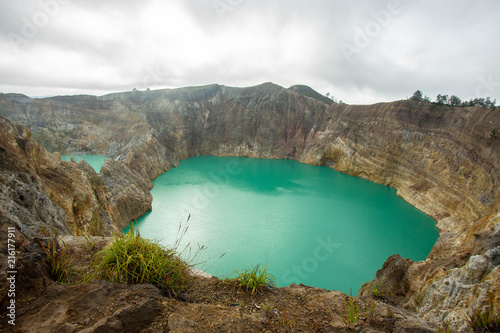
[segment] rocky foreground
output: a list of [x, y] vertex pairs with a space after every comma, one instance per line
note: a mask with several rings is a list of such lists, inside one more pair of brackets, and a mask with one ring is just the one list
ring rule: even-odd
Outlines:
[[[83, 284], [65, 285], [56, 284], [48, 278], [40, 259], [45, 253], [27, 240], [23, 240], [23, 255], [19, 265], [22, 274], [16, 285], [20, 290], [16, 312], [18, 317], [15, 328], [2, 323], [2, 331], [33, 332], [215, 332], [292, 332], [297, 331], [320, 332], [433, 332], [434, 327], [411, 311], [405, 310], [392, 303], [388, 297], [362, 297], [355, 300], [357, 323], [349, 324], [346, 314], [345, 293], [292, 284], [288, 287], [259, 291], [253, 294], [241, 288], [234, 282], [195, 275], [192, 286], [176, 298], [168, 297], [161, 290], [150, 284], [134, 285], [119, 285], [104, 281], [96, 280]], [[63, 240], [77, 270], [88, 269], [92, 255], [109, 242], [111, 238], [93, 237], [91, 250], [89, 240], [84, 237], [65, 236]]]
[[[217, 85], [184, 89], [124, 93], [101, 96], [64, 96], [35, 100], [22, 95], [0, 94], [0, 115], [8, 119], [0, 118], [0, 214], [3, 244], [7, 243], [8, 227], [15, 227], [18, 247], [18, 278], [27, 277], [29, 283], [17, 282], [29, 310], [19, 318], [20, 322], [34, 322], [37, 314], [52, 310], [40, 306], [30, 307], [30, 298], [49, 297], [66, 319], [95, 309], [80, 302], [74, 287], [56, 285], [44, 278], [29, 280], [32, 265], [41, 265], [35, 242], [29, 240], [43, 227], [58, 229], [61, 234], [109, 236], [151, 208], [151, 180], [178, 164], [181, 159], [204, 154], [266, 158], [288, 158], [315, 165], [326, 165], [343, 172], [395, 187], [400, 196], [435, 219], [441, 235], [426, 261], [415, 263], [397, 256], [390, 257], [373, 280], [359, 291], [360, 302], [369, 300], [375, 286], [383, 286], [392, 306], [424, 329], [434, 330], [446, 321], [454, 330], [467, 331], [466, 317], [477, 310], [493, 308], [500, 312], [500, 138], [500, 111], [480, 108], [456, 108], [412, 101], [402, 101], [365, 106], [329, 104], [268, 83], [252, 88], [231, 88]], [[52, 152], [77, 154], [100, 154], [115, 158], [107, 161], [99, 174], [84, 162], [64, 162]], [[336, 325], [334, 313], [325, 312], [326, 325], [308, 330], [327, 331]], [[117, 286], [91, 282], [109, 291], [143, 287]], [[306, 292], [307, 298], [315, 293], [334, 298], [340, 293], [323, 291]], [[110, 316], [114, 322], [128, 318], [117, 309]], [[287, 293], [308, 287], [291, 286], [279, 289], [276, 293]], [[2, 245], [2, 266], [7, 264], [7, 245]], [[6, 281], [7, 267], [1, 267], [2, 281]], [[368, 325], [372, 330], [385, 331], [390, 329]], [[1, 308], [6, 308], [10, 298], [4, 297]], [[305, 302], [314, 311], [319, 311], [316, 305]], [[160, 308], [158, 318], [165, 314], [165, 308]], [[205, 331], [200, 327], [192, 326], [192, 331]], [[8, 295], [7, 284], [1, 294]], [[68, 295], [75, 295], [73, 301], [68, 301]], [[170, 317], [163, 319], [170, 325]]]

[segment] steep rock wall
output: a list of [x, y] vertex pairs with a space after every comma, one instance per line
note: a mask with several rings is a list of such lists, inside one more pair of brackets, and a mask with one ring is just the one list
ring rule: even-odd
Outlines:
[[329, 105], [272, 84], [268, 83], [256, 87], [246, 88], [230, 88], [217, 85], [184, 89], [114, 94], [101, 97], [85, 96], [56, 97], [42, 100], [34, 100], [21, 96], [0, 95], [0, 114], [30, 127], [34, 138], [49, 150], [64, 153], [86, 153], [103, 154], [124, 161], [137, 171], [153, 179], [185, 158], [205, 154], [258, 157], [263, 158], [291, 158], [305, 163], [330, 166], [340, 171], [397, 188], [400, 196], [436, 219], [440, 230], [455, 232], [469, 228], [471, 223], [495, 207], [500, 196], [499, 183], [499, 138], [491, 136], [495, 129], [500, 131], [499, 111], [476, 108], [455, 108], [411, 101], [403, 101], [365, 106]]
[[31, 138], [31, 132], [25, 127], [11, 122], [0, 116], [0, 176], [1, 180], [0, 213], [3, 222], [11, 222], [27, 235], [32, 236], [40, 232], [41, 227], [49, 231], [53, 228], [64, 234], [71, 233], [75, 235], [109, 235], [138, 217], [151, 208], [152, 198], [149, 191], [153, 185], [150, 181], [120, 162], [107, 160], [103, 166], [101, 173], [97, 174], [92, 167], [83, 161], [79, 163], [62, 161], [58, 153], [49, 153]]

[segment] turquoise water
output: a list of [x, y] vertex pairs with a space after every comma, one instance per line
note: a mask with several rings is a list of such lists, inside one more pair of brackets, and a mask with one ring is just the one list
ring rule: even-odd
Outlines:
[[[438, 236], [434, 220], [416, 209], [397, 196], [394, 189], [340, 173], [330, 168], [306, 165], [290, 160], [272, 160], [237, 157], [201, 156], [182, 161], [179, 166], [153, 180], [153, 210], [137, 220], [141, 236], [159, 240], [165, 245], [172, 246], [177, 238], [180, 223], [189, 227], [181, 243], [179, 250], [189, 243], [193, 252], [198, 246], [205, 246], [196, 262], [207, 260], [199, 268], [219, 277], [227, 277], [237, 270], [259, 264], [266, 265], [281, 287], [293, 283], [299, 283], [348, 293], [351, 287], [355, 295], [363, 282], [371, 281], [390, 255], [397, 254], [415, 261], [425, 260]], [[190, 213], [190, 221], [185, 224]]]
[[70, 161], [71, 156], [72, 157], [78, 162], [83, 159], [84, 160], [90, 165], [92, 166], [97, 173], [99, 173], [102, 166], [107, 158], [107, 157], [99, 155], [61, 155], [61, 159], [64, 161]]

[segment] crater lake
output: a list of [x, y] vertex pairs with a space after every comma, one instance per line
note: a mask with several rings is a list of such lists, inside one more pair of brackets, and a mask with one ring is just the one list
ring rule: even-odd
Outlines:
[[[417, 261], [425, 260], [438, 237], [435, 221], [397, 196], [395, 189], [341, 173], [327, 167], [312, 166], [289, 160], [254, 159], [243, 157], [225, 157], [201, 156], [181, 161], [179, 166], [154, 179], [152, 210], [136, 221], [141, 237], [158, 240], [165, 246], [171, 247], [180, 242], [177, 250], [192, 263], [201, 263], [196, 267], [220, 278], [229, 277], [235, 272], [258, 265], [266, 265], [279, 286], [300, 283], [321, 288], [349, 293], [350, 289], [356, 294], [362, 284], [371, 280], [389, 256], [395, 254]], [[193, 260], [200, 247], [204, 248]]]

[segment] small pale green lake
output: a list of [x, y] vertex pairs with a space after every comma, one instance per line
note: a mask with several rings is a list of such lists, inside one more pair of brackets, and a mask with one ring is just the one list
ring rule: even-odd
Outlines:
[[102, 166], [107, 158], [107, 157], [99, 155], [61, 155], [61, 159], [64, 161], [70, 161], [72, 156], [74, 158], [77, 163], [81, 160], [85, 160], [88, 164], [92, 166], [97, 173], [99, 173]]
[[196, 261], [208, 261], [197, 267], [219, 277], [226, 277], [238, 270], [264, 264], [275, 277], [279, 286], [299, 283], [348, 293], [350, 289], [356, 294], [362, 284], [374, 278], [376, 272], [390, 255], [397, 254], [415, 261], [425, 260], [438, 237], [435, 221], [397, 196], [394, 189], [340, 173], [330, 168], [306, 165], [290, 160], [273, 160], [238, 157], [201, 156], [181, 161], [179, 166], [153, 180], [153, 209], [137, 221], [142, 237], [160, 240], [163, 245], [172, 246], [178, 236], [179, 224], [185, 226], [189, 214], [188, 229], [182, 240], [179, 250], [189, 243], [194, 252], [199, 244], [206, 247]]

